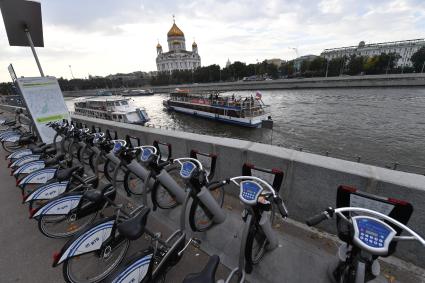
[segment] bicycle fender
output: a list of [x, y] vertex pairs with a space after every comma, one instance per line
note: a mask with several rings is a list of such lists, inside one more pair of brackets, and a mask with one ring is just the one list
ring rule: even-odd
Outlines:
[[21, 174], [28, 174], [40, 169], [43, 169], [45, 166], [45, 164], [43, 160], [34, 160], [36, 161], [31, 161], [17, 168], [13, 173], [13, 175]]
[[55, 260], [53, 264], [54, 267], [62, 263], [66, 260], [72, 257], [100, 249], [104, 241], [106, 241], [110, 236], [112, 232], [115, 221], [115, 219], [109, 218], [95, 224], [73, 238], [63, 247], [61, 251], [57, 256], [57, 261]]
[[22, 187], [23, 185], [28, 184], [43, 184], [54, 177], [55, 174], [58, 169], [56, 168], [44, 168], [39, 170], [38, 170], [29, 174], [23, 178], [19, 181], [18, 182], [18, 186]]
[[0, 134], [0, 139], [2, 140], [8, 137], [8, 136], [15, 135], [15, 136], [17, 135], [19, 136], [18, 132], [14, 131], [6, 131], [8, 132], [4, 132]]
[[11, 163], [9, 167], [15, 168], [13, 167], [19, 167], [27, 163], [32, 161], [39, 160], [41, 155], [37, 154], [29, 154], [31, 155], [27, 155], [15, 160], [15, 161]]
[[29, 218], [36, 218], [42, 215], [64, 215], [68, 214], [71, 210], [78, 206], [79, 203], [82, 197], [82, 193], [76, 195], [74, 194], [56, 198], [51, 200], [45, 204], [45, 205], [36, 210], [32, 216]]
[[12, 153], [7, 156], [7, 159], [17, 159], [26, 155], [31, 155], [33, 150], [25, 148], [27, 149], [21, 149], [16, 151]]
[[10, 135], [5, 136], [7, 137], [2, 138], [2, 142], [15, 142], [19, 140], [21, 136], [22, 135], [12, 134]]
[[125, 283], [140, 282], [144, 282], [145, 278], [149, 271], [151, 265], [153, 254], [152, 250], [148, 250], [143, 253], [132, 260], [130, 262], [123, 270], [119, 272], [117, 276], [113, 279], [112, 283]]
[[25, 203], [34, 200], [42, 200], [51, 199], [65, 192], [69, 184], [69, 180], [64, 182], [57, 182], [51, 183], [44, 185], [41, 186], [29, 194], [24, 201]]

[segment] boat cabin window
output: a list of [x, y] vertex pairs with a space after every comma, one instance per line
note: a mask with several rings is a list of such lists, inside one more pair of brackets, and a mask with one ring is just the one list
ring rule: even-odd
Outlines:
[[116, 101], [115, 104], [115, 106], [120, 106], [120, 105], [119, 101]]
[[122, 119], [122, 115], [118, 115], [118, 118], [121, 119]]
[[107, 106], [113, 106], [114, 105], [113, 102], [107, 102]]
[[114, 114], [112, 115], [114, 119], [116, 119], [116, 115]]
[[124, 105], [128, 105], [127, 101], [121, 101], [121, 104]]

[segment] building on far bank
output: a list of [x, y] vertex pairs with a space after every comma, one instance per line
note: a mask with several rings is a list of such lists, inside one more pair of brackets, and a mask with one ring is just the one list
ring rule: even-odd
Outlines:
[[277, 58], [273, 58], [271, 59], [266, 59], [266, 62], [269, 64], [273, 64], [279, 68], [282, 64], [282, 63], [286, 62], [284, 60]]
[[412, 66], [412, 62], [410, 60], [411, 56], [419, 49], [425, 45], [425, 39], [412, 39], [414, 40], [409, 40], [389, 42], [366, 44], [363, 40], [356, 46], [352, 46], [328, 49], [325, 49], [321, 54], [321, 56], [328, 60], [340, 57], [350, 57], [351, 55], [364, 56], [371, 57], [383, 53], [387, 54], [392, 53], [397, 53], [402, 57], [397, 61], [397, 66]]
[[294, 71], [297, 73], [301, 71], [301, 67], [303, 62], [306, 61], [311, 61], [320, 56], [314, 55], [303, 55], [305, 56], [301, 56], [293, 60]]
[[167, 34], [168, 47], [169, 51], [164, 53], [162, 47], [159, 41], [156, 47], [157, 53], [156, 63], [158, 72], [168, 71], [171, 72], [175, 70], [193, 70], [201, 66], [201, 59], [198, 53], [198, 47], [195, 41], [192, 45], [192, 51], [186, 51], [185, 38], [184, 34], [180, 28], [176, 25], [174, 20], [172, 27]]

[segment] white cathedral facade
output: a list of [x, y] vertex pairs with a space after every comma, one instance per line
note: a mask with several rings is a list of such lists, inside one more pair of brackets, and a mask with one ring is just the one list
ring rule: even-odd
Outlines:
[[201, 66], [201, 59], [198, 53], [198, 48], [196, 42], [193, 42], [192, 47], [192, 51], [187, 51], [186, 49], [184, 33], [180, 29], [174, 22], [172, 26], [167, 35], [168, 46], [169, 52], [163, 52], [162, 47], [159, 43], [156, 48], [157, 52], [156, 65], [157, 63], [157, 70], [160, 72], [167, 71], [171, 72], [175, 70], [193, 70]]

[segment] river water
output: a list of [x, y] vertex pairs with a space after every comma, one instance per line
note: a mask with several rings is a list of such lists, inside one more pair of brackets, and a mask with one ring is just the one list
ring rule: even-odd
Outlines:
[[[273, 133], [267, 129], [252, 129], [230, 125], [178, 113], [171, 113], [164, 111], [162, 101], [168, 97], [164, 94], [158, 94], [148, 97], [133, 97], [137, 105], [145, 107], [151, 119], [150, 123], [156, 126], [174, 128], [180, 130], [223, 137], [228, 137], [265, 143], [271, 142], [275, 145], [317, 153], [355, 161], [360, 157], [361, 162], [383, 166], [393, 166], [397, 161], [399, 170], [415, 172], [425, 174], [425, 169], [416, 168], [411, 166], [425, 166], [425, 88], [351, 88], [347, 89], [313, 89], [262, 91], [264, 103], [271, 105], [271, 115], [274, 121]], [[236, 95], [251, 95], [255, 92], [230, 92]], [[72, 111], [72, 100], [67, 100], [68, 105]]]

